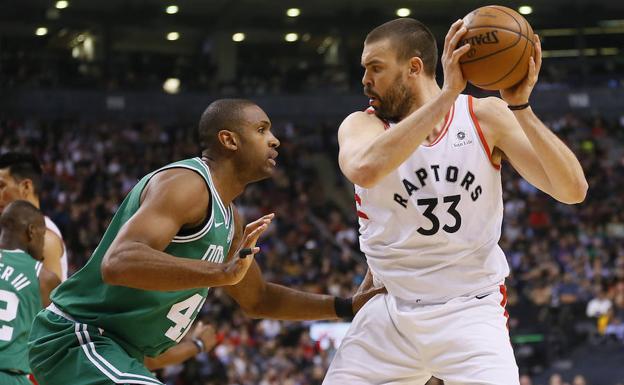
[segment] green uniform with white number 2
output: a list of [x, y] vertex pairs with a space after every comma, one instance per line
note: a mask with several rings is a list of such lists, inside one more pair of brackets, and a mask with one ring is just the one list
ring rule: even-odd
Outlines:
[[210, 191], [211, 201], [211, 214], [203, 225], [196, 228], [190, 235], [181, 231], [163, 251], [174, 256], [204, 260], [222, 264], [228, 253], [234, 233], [234, 224], [232, 206], [224, 207], [213, 183], [209, 169], [200, 158], [192, 158], [170, 164], [142, 178], [122, 203], [93, 255], [85, 266], [55, 290], [51, 297], [53, 305], [38, 315], [32, 330], [30, 340], [30, 362], [36, 377], [41, 385], [74, 384], [160, 384], [143, 365], [143, 356], [157, 356], [181, 340], [197, 315], [208, 294], [208, 288], [179, 291], [149, 291], [109, 285], [103, 282], [100, 267], [104, 255], [121, 228], [139, 208], [141, 193], [151, 177], [160, 171], [173, 168], [186, 168], [194, 171], [203, 177]]
[[0, 384], [6, 385], [19, 384], [30, 384], [26, 376], [30, 371], [27, 358], [27, 339], [33, 319], [42, 306], [39, 285], [38, 275], [41, 270], [42, 264], [22, 250], [0, 250]]

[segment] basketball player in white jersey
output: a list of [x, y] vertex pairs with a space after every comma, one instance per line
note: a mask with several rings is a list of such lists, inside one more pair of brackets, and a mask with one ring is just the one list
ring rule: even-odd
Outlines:
[[[17, 200], [25, 200], [40, 209], [39, 193], [42, 186], [42, 170], [38, 161], [33, 155], [25, 153], [10, 152], [0, 155], [0, 214], [10, 202]], [[46, 231], [44, 244], [43, 261], [44, 267], [55, 274], [62, 281], [67, 280], [68, 266], [66, 248], [60, 231], [56, 225], [49, 217], [45, 216]]]
[[461, 94], [467, 84], [457, 62], [470, 46], [456, 47], [465, 31], [461, 19], [453, 24], [446, 37], [442, 57], [444, 83], [441, 89], [435, 79], [437, 51], [434, 37], [424, 25], [416, 20], [404, 18], [388, 22], [370, 32], [366, 39], [361, 60], [365, 70], [362, 82], [372, 108], [365, 112], [355, 112], [346, 118], [339, 129], [339, 164], [344, 174], [355, 186], [360, 229], [360, 243], [375, 282], [385, 285], [389, 294], [373, 298], [357, 314], [328, 371], [324, 385], [401, 384], [425, 384], [432, 375], [445, 381], [445, 385], [518, 385], [519, 376], [508, 334], [504, 279], [510, 271], [504, 254], [498, 245], [503, 213], [500, 165], [504, 158], [529, 182], [558, 201], [569, 204], [583, 202], [588, 187], [580, 164], [572, 152], [535, 115], [528, 104], [531, 91], [537, 80], [541, 61], [541, 50], [538, 38], [534, 39], [536, 51], [526, 78], [514, 88], [500, 91], [502, 99], [493, 97], [480, 99]]

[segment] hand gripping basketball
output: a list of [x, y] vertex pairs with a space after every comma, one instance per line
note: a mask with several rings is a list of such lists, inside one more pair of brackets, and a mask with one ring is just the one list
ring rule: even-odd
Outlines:
[[530, 95], [537, 81], [542, 62], [542, 53], [540, 39], [538, 35], [534, 34], [533, 38], [534, 50], [534, 55], [530, 57], [528, 71], [526, 77], [519, 83], [509, 88], [500, 91], [502, 98], [510, 105], [520, 105], [526, 103], [528, 103]]
[[444, 74], [444, 82], [443, 89], [458, 94], [462, 92], [466, 86], [466, 82], [459, 64], [460, 57], [470, 50], [470, 44], [467, 43], [457, 47], [461, 39], [466, 32], [466, 28], [463, 24], [463, 20], [460, 19], [451, 26], [445, 38], [444, 47], [441, 60]]

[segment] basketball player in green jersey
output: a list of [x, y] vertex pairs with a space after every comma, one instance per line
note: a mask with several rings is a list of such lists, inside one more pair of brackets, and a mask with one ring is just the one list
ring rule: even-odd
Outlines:
[[52, 304], [35, 318], [30, 337], [30, 360], [35, 376], [41, 385], [161, 384], [144, 366], [144, 357], [158, 356], [182, 339], [201, 308], [210, 287], [221, 286], [242, 308], [248, 316], [290, 320], [332, 319], [352, 315], [369, 299], [384, 289], [359, 291], [351, 300], [302, 292], [264, 281], [253, 255], [260, 250], [254, 244], [273, 218], [272, 213], [244, 226], [231, 202], [252, 182], [267, 178], [273, 173], [279, 142], [270, 131], [271, 123], [265, 112], [250, 100], [226, 99], [213, 102], [204, 112], [199, 123], [199, 138], [203, 151], [202, 156], [173, 163], [151, 173], [141, 179], [124, 200], [88, 263], [53, 293]]
[[30, 372], [28, 361], [27, 340], [33, 319], [43, 306], [49, 305], [49, 293], [61, 282], [56, 275], [42, 267], [44, 241], [46, 229], [44, 217], [34, 205], [22, 200], [17, 200], [7, 205], [0, 217], [0, 377], [1, 385], [24, 384], [31, 384], [27, 377]]

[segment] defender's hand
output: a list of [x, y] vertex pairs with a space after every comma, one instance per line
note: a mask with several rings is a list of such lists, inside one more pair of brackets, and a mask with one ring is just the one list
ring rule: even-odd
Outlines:
[[352, 298], [352, 303], [353, 313], [355, 314], [373, 297], [378, 294], [384, 294], [388, 292], [385, 287], [374, 288], [366, 289], [361, 291], [359, 290]]
[[[260, 251], [260, 247], [256, 247], [256, 243], [259, 237], [267, 228], [274, 216], [273, 213], [264, 216], [255, 221], [248, 224], [245, 228], [242, 242], [233, 259], [226, 264], [225, 271], [227, 277], [227, 281], [226, 285], [235, 285], [243, 279], [247, 272], [253, 261], [253, 256]], [[247, 251], [247, 253], [241, 253], [241, 251]]]
[[465, 89], [467, 81], [464, 77], [459, 64], [459, 58], [469, 51], [470, 47], [468, 43], [458, 47], [459, 42], [467, 30], [463, 23], [463, 20], [460, 19], [451, 26], [445, 38], [444, 47], [441, 60], [444, 74], [444, 83], [442, 89], [458, 95]]
[[192, 338], [197, 338], [201, 340], [204, 345], [204, 350], [207, 352], [211, 350], [217, 343], [217, 339], [215, 330], [213, 326], [209, 324], [205, 324], [200, 320], [195, 327], [192, 334]]
[[527, 75], [521, 82], [507, 89], [500, 91], [502, 99], [510, 105], [520, 105], [528, 103], [530, 95], [534, 87], [537, 82], [542, 62], [542, 53], [540, 40], [538, 35], [534, 34], [533, 38], [534, 46], [534, 56], [531, 57], [529, 61], [529, 67]]

